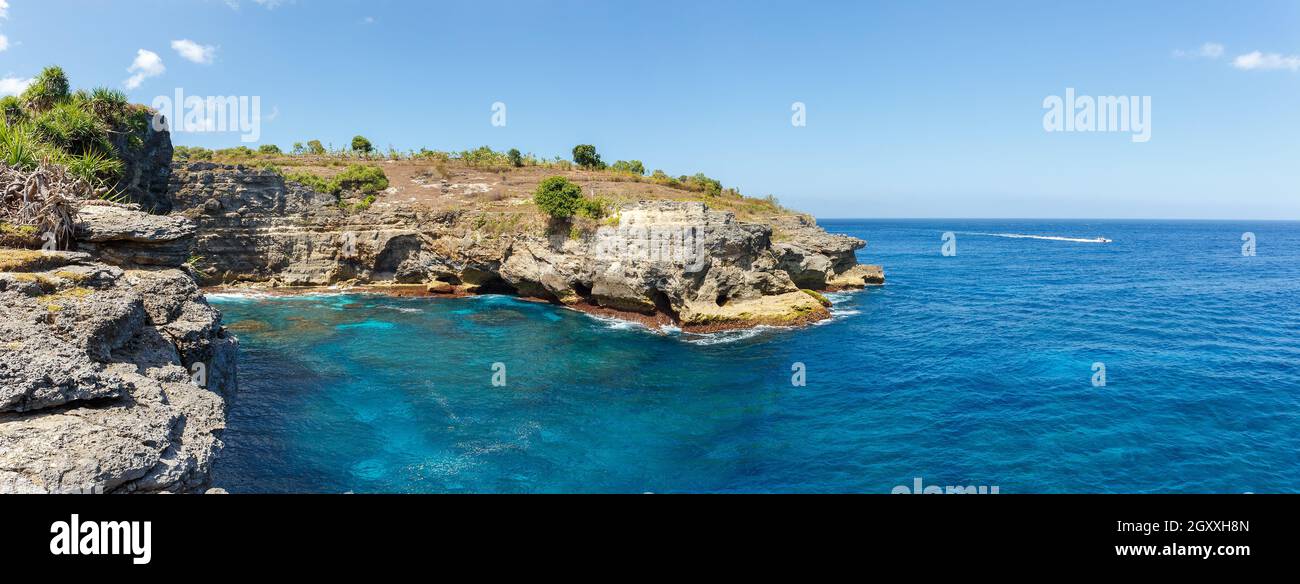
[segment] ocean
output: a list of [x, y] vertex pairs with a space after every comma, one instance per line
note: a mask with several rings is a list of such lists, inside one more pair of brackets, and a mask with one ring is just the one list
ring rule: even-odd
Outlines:
[[[647, 328], [501, 295], [454, 299], [335, 294], [288, 297], [217, 295], [209, 297], [241, 340], [240, 390], [233, 402], [213, 483], [234, 492], [554, 493], [813, 492], [885, 494], [917, 485], [997, 487], [998, 493], [1227, 493], [1300, 492], [1300, 222], [957, 220], [826, 220], [824, 228], [870, 240], [859, 260], [885, 266], [886, 286], [832, 295], [834, 319], [803, 329], [766, 329], [699, 335]], [[955, 235], [955, 256], [941, 253], [946, 231]], [[1246, 232], [1254, 234], [1255, 256], [1242, 255]]]

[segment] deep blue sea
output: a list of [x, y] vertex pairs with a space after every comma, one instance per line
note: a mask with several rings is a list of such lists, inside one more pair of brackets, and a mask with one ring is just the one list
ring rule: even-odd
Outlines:
[[[884, 265], [889, 282], [884, 287], [833, 295], [835, 319], [803, 330], [772, 329], [702, 336], [656, 331], [503, 296], [450, 299], [331, 295], [286, 298], [213, 296], [241, 340], [240, 390], [234, 401], [214, 483], [233, 492], [656, 492], [889, 492], [899, 485], [996, 485], [1000, 492], [1300, 492], [1300, 222], [1263, 222], [967, 220], [824, 220], [826, 229], [870, 240], [860, 260]], [[1257, 256], [1242, 256], [1243, 232], [1255, 233]], [[941, 235], [955, 233], [957, 255], [943, 257]], [[493, 386], [493, 363], [504, 364], [506, 386]], [[806, 386], [792, 385], [794, 363], [805, 365]], [[1007, 237], [1111, 238], [1111, 243]], [[1105, 386], [1094, 386], [1094, 363], [1105, 364]]]

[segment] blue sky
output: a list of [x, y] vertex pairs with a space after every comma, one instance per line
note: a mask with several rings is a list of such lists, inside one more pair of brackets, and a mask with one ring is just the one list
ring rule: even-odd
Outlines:
[[[146, 58], [131, 99], [145, 104], [180, 87], [189, 95], [254, 95], [262, 97], [262, 141], [288, 146], [314, 137], [340, 146], [359, 132], [384, 147], [460, 150], [481, 145], [566, 157], [575, 143], [594, 143], [606, 160], [637, 159], [675, 175], [702, 171], [752, 195], [776, 194], [785, 204], [826, 217], [1063, 217], [1300, 219], [1300, 1], [1207, 2], [783, 2], [739, 1], [479, 2], [274, 0], [7, 0], [0, 23], [0, 89], [14, 89], [49, 63], [63, 66], [76, 86], [124, 86], [142, 49], [158, 56]], [[1071, 88], [1088, 96], [1151, 96], [1151, 140], [1136, 144], [1124, 133], [1049, 133], [1043, 129], [1043, 100]], [[177, 134], [176, 143], [217, 147], [238, 145], [238, 134]], [[491, 105], [507, 104], [507, 126], [491, 126]], [[793, 102], [807, 104], [807, 126], [791, 125]]]

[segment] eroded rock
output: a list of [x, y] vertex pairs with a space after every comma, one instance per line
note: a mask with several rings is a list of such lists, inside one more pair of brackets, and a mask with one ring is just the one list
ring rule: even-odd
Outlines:
[[158, 263], [143, 269], [136, 260], [130, 270], [108, 265], [92, 254], [0, 249], [0, 492], [184, 492], [200, 490], [208, 483], [212, 463], [221, 447], [220, 435], [225, 426], [225, 398], [235, 390], [237, 341], [221, 327], [221, 315], [204, 301], [195, 284], [176, 258], [156, 253], [158, 246], [193, 238], [193, 226], [179, 218], [150, 216], [133, 209], [102, 207], [83, 215], [79, 230], [98, 253], [106, 253], [107, 245], [131, 244]]

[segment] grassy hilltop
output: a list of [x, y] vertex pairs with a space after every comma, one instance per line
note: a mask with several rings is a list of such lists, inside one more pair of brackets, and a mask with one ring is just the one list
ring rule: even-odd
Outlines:
[[773, 197], [751, 198], [701, 173], [673, 177], [661, 170], [647, 171], [639, 160], [604, 163], [592, 145], [575, 146], [572, 159], [558, 157], [544, 158], [514, 150], [499, 152], [486, 147], [456, 152], [431, 150], [378, 152], [365, 137], [357, 137], [349, 149], [328, 149], [316, 141], [296, 144], [288, 153], [273, 145], [215, 150], [181, 146], [174, 149], [177, 162], [205, 161], [268, 168], [315, 190], [341, 195], [341, 206], [361, 212], [374, 204], [416, 205], [437, 211], [457, 209], [479, 211], [492, 215], [488, 229], [544, 219], [546, 212], [535, 204], [544, 182], [556, 176], [578, 188], [579, 198], [564, 215], [578, 225], [611, 221], [620, 203], [647, 200], [705, 201], [711, 208], [733, 211], [741, 220], [758, 221], [777, 215], [792, 214]]

